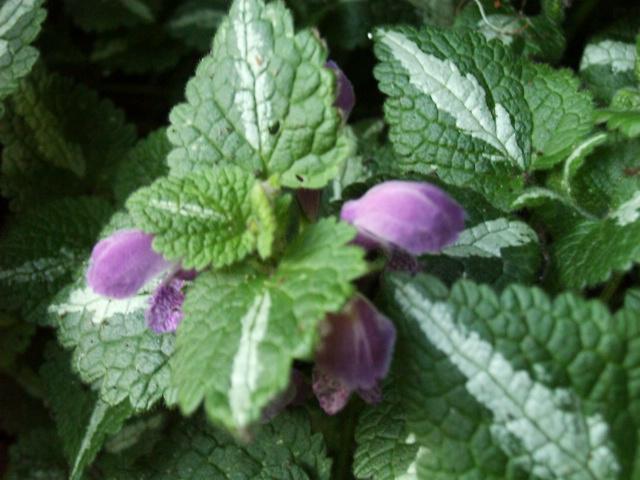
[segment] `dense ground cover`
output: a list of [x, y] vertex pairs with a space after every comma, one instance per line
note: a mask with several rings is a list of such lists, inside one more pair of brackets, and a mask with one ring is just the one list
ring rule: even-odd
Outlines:
[[547, 0], [397, 0], [232, 0], [0, 0], [0, 208], [0, 477], [10, 479], [497, 479], [640, 479], [640, 10], [623, 2]]

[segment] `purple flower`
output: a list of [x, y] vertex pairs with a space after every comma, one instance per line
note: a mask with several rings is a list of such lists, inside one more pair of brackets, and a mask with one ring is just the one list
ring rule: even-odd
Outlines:
[[171, 264], [160, 255], [153, 251], [151, 247], [153, 236], [138, 230], [123, 230], [115, 233], [109, 237], [98, 242], [92, 252], [87, 277], [88, 283], [95, 292], [101, 295], [118, 299], [126, 298], [132, 296], [145, 284], [151, 279], [170, 268]]
[[145, 314], [149, 327], [157, 333], [175, 331], [182, 318], [182, 304], [184, 300], [182, 289], [186, 280], [191, 280], [195, 277], [196, 271], [183, 271], [178, 264], [169, 262], [152, 250], [153, 236], [138, 230], [121, 230], [98, 242], [92, 252], [87, 273], [87, 282], [94, 292], [104, 296], [119, 299], [131, 297], [152, 279], [162, 274], [167, 276], [151, 295], [149, 308]]
[[437, 252], [456, 241], [464, 226], [465, 213], [461, 206], [445, 192], [430, 184], [422, 182], [398, 181], [387, 181], [371, 188], [359, 199], [346, 202], [341, 209], [341, 219], [355, 226], [359, 231], [355, 242], [367, 249], [382, 247], [388, 250], [399, 248], [415, 256], [431, 252]]
[[346, 122], [355, 104], [355, 94], [352, 83], [340, 68], [332, 59], [326, 62], [325, 66], [335, 72], [337, 77], [337, 89], [338, 93], [334, 105], [339, 108]]
[[378, 382], [386, 376], [389, 368], [396, 336], [395, 328], [391, 321], [375, 309], [373, 305], [361, 295], [357, 295], [345, 307], [341, 313], [328, 315], [323, 325], [327, 331], [316, 354], [313, 384], [313, 389], [323, 409], [330, 414], [334, 414], [343, 408], [352, 392], [356, 392], [366, 401], [372, 403], [378, 402], [381, 396]]

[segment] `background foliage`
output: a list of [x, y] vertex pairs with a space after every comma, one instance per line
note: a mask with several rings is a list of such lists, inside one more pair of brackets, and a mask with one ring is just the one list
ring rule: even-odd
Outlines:
[[[376, 479], [635, 479], [640, 473], [640, 11], [628, 1], [289, 0], [279, 2], [210, 0], [0, 0], [0, 194], [0, 477], [10, 479], [192, 479], [207, 478]], [[466, 208], [466, 228], [456, 243], [440, 254], [419, 258], [425, 272], [414, 277], [390, 272], [358, 285], [399, 329], [393, 364], [380, 406], [368, 406], [355, 398], [337, 417], [326, 417], [312, 399], [267, 421], [262, 413], [288, 385], [292, 364], [309, 377], [319, 324], [326, 312], [337, 311], [356, 290], [353, 281], [375, 267], [350, 242], [356, 232], [332, 218], [342, 203], [385, 179], [421, 179], [440, 185]], [[146, 328], [144, 313], [153, 286], [124, 301], [99, 297], [86, 286], [84, 273], [93, 244], [111, 233], [134, 225], [154, 234], [156, 250], [190, 268], [216, 267], [200, 275], [185, 301], [185, 320], [177, 335], [157, 335]], [[264, 337], [250, 346], [257, 365], [269, 365], [244, 386], [229, 383], [248, 324], [267, 318]], [[346, 126], [334, 105], [335, 77], [323, 64], [329, 55], [353, 82], [358, 102]], [[323, 188], [320, 221], [299, 226], [294, 193], [300, 188]], [[247, 30], [260, 37], [260, 51], [229, 46]], [[253, 94], [242, 112], [228, 100], [245, 89]], [[260, 71], [261, 54], [276, 60], [279, 71]], [[174, 215], [183, 203], [197, 206], [197, 214]], [[260, 113], [267, 103], [276, 122], [264, 122]], [[273, 95], [262, 97], [257, 85], [267, 85]], [[260, 80], [248, 82], [242, 67]]]

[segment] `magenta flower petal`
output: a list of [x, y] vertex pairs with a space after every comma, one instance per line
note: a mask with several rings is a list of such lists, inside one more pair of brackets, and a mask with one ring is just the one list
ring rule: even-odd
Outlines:
[[458, 203], [442, 190], [428, 183], [404, 181], [387, 181], [370, 189], [359, 199], [346, 202], [341, 209], [341, 219], [356, 226], [360, 234], [356, 241], [369, 250], [374, 240], [383, 246], [392, 244], [414, 255], [436, 252], [455, 242], [464, 227], [465, 212]]
[[150, 299], [150, 305], [145, 314], [148, 326], [156, 333], [165, 333], [175, 331], [183, 318], [182, 304], [183, 304], [185, 297], [182, 291], [185, 282], [176, 276], [167, 282], [160, 285], [153, 294]]
[[395, 328], [392, 322], [374, 308], [372, 304], [361, 295], [357, 295], [346, 306], [341, 313], [327, 316], [325, 326], [328, 330], [315, 357], [317, 369], [339, 380], [351, 391], [358, 390], [368, 390], [376, 387], [378, 381], [386, 376], [389, 368], [396, 336]]
[[351, 394], [351, 389], [336, 377], [324, 372], [318, 368], [314, 368], [313, 375], [313, 391], [317, 398], [322, 409], [329, 415], [334, 415], [344, 408], [348, 401]]
[[352, 83], [337, 64], [336, 62], [330, 60], [326, 62], [325, 66], [335, 72], [337, 76], [337, 96], [334, 105], [340, 109], [345, 120], [349, 117], [352, 110], [355, 104], [356, 99], [354, 89]]
[[151, 279], [170, 268], [172, 264], [168, 262], [160, 255], [153, 251], [151, 247], [153, 236], [138, 230], [121, 230], [98, 242], [93, 249], [87, 274], [87, 281], [90, 287], [98, 294], [114, 298], [125, 298], [133, 295], [145, 284]]

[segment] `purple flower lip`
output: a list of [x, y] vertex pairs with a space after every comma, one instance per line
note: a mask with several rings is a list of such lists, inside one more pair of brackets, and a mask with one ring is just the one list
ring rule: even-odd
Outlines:
[[154, 278], [164, 274], [165, 278], [150, 297], [149, 307], [145, 315], [149, 328], [158, 333], [174, 332], [183, 318], [182, 305], [185, 299], [182, 289], [186, 282], [194, 279], [197, 274], [195, 270], [183, 271], [179, 264], [169, 262], [152, 250], [153, 236], [138, 230], [121, 230], [98, 242], [92, 252], [87, 273], [87, 282], [93, 291], [101, 295], [116, 299], [123, 299], [133, 296], [146, 284]]
[[396, 332], [393, 323], [383, 315], [363, 296], [357, 294], [345, 307], [341, 313], [327, 315], [324, 326], [327, 331], [316, 354], [316, 362], [313, 387], [323, 409], [331, 414], [340, 410], [345, 405], [351, 392], [358, 392], [366, 400], [373, 401], [379, 398], [378, 384], [388, 373], [396, 337]]
[[154, 292], [150, 300], [149, 307], [145, 313], [148, 326], [156, 333], [166, 333], [175, 331], [182, 320], [183, 316], [182, 307], [185, 297], [182, 291], [185, 281], [175, 276], [170, 278], [168, 282], [163, 282]]
[[93, 249], [87, 274], [87, 281], [90, 287], [98, 294], [117, 299], [127, 298], [133, 295], [150, 280], [170, 268], [172, 264], [168, 262], [160, 255], [153, 251], [151, 247], [153, 236], [138, 230], [121, 230], [98, 242]]
[[438, 252], [456, 241], [460, 232], [464, 229], [465, 212], [457, 202], [442, 190], [428, 183], [405, 181], [388, 181], [372, 187], [359, 199], [346, 202], [341, 209], [341, 219], [355, 226], [359, 230], [356, 242], [368, 250], [380, 247], [388, 248], [395, 246], [415, 256]]
[[325, 65], [328, 68], [334, 71], [337, 77], [337, 96], [334, 105], [339, 108], [345, 120], [347, 120], [355, 104], [356, 99], [354, 89], [351, 82], [334, 60], [328, 60]]

